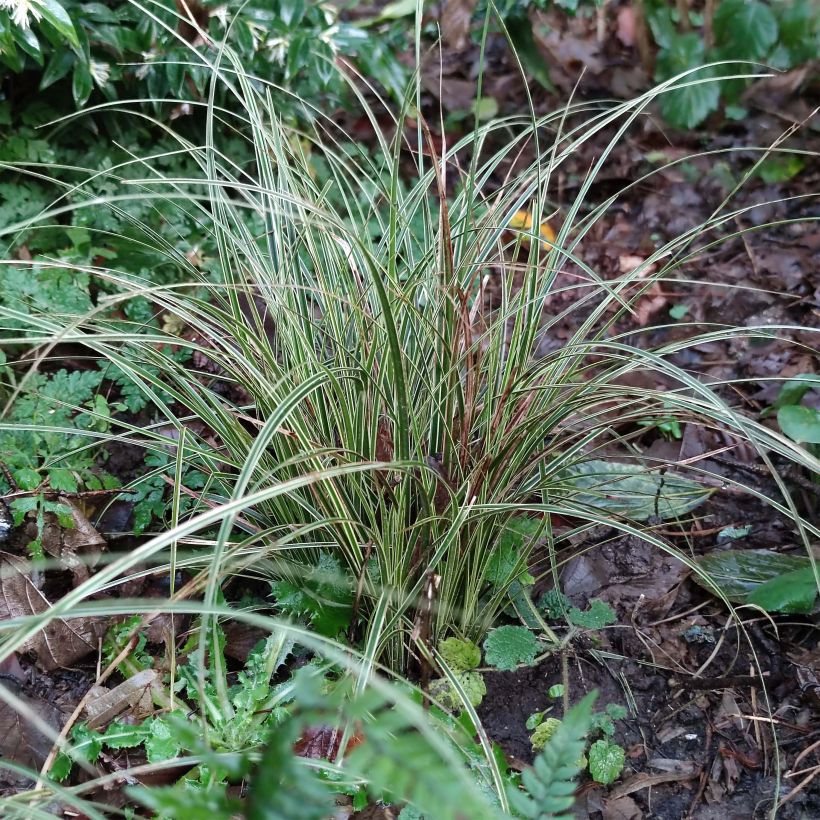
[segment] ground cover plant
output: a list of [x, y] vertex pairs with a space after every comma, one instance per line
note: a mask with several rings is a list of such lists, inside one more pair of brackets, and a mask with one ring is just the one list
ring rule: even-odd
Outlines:
[[[20, 689], [1, 687], [0, 698], [33, 722], [24, 744], [36, 750], [9, 767], [22, 780], [3, 802], [9, 816], [45, 816], [55, 802], [94, 817], [145, 808], [164, 816], [327, 817], [340, 800], [351, 812], [381, 801], [407, 817], [559, 816], [573, 805], [574, 777], [585, 769], [599, 784], [617, 779], [627, 760], [625, 746], [613, 739], [626, 710], [606, 699], [595, 712], [571, 665], [584, 653], [600, 659], [607, 632], [622, 626], [610, 602], [567, 594], [564, 565], [613, 532], [690, 571], [718, 601], [756, 604], [763, 611], [811, 614], [817, 523], [781, 478], [773, 497], [707, 464], [712, 451], [742, 446], [772, 462], [787, 463], [809, 484], [818, 469], [811, 439], [788, 417], [813, 411], [809, 387], [789, 381], [760, 419], [732, 399], [737, 378], [707, 382], [679, 363], [706, 345], [768, 342], [785, 330], [769, 321], [738, 328], [719, 322], [659, 341], [638, 319], [660, 289], [684, 285], [691, 265], [753, 232], [737, 225], [759, 203], [739, 204], [735, 198], [772, 158], [793, 156], [774, 147], [745, 147], [751, 159], [739, 182], [704, 220], [641, 255], [623, 255], [616, 276], [603, 276], [582, 253], [618, 200], [681, 162], [662, 163], [614, 194], [594, 197], [595, 186], [625, 137], [665, 95], [701, 82], [692, 73], [619, 105], [583, 103], [486, 122], [453, 142], [433, 133], [417, 83], [390, 114], [371, 103], [367, 86], [351, 83], [350, 93], [373, 126], [374, 143], [364, 151], [312, 99], [293, 96], [307, 118], [295, 121], [279, 104], [281, 89], [250, 72], [242, 52], [217, 39], [205, 56], [200, 98], [191, 100], [203, 130], [166, 128], [163, 144], [116, 151], [116, 162], [84, 167], [79, 156], [67, 176], [24, 160], [9, 165], [22, 179], [52, 178], [62, 195], [54, 202], [9, 200], [16, 213], [0, 230], [15, 281], [1, 305], [7, 408], [2, 428], [17, 553], [5, 553], [3, 658], [17, 681], [15, 658], [33, 654], [45, 669], [69, 668], [92, 652], [100, 663], [70, 715], [55, 719]], [[803, 549], [753, 588], [728, 589], [725, 568], [698, 561], [684, 538], [696, 515], [730, 487], [785, 517]], [[538, 753], [519, 778], [482, 724], [500, 674], [518, 675], [557, 659], [561, 675], [521, 726]], [[552, 207], [564, 171], [590, 142], [604, 140], [559, 216]], [[101, 528], [144, 537], [89, 556], [90, 518]], [[105, 526], [92, 508], [123, 483], [119, 526]], [[698, 458], [674, 458], [646, 444], [705, 441]], [[148, 7], [141, 10], [184, 50], [189, 41]], [[116, 466], [127, 452], [140, 464], [126, 473]], [[800, 572], [796, 603], [781, 600]]]

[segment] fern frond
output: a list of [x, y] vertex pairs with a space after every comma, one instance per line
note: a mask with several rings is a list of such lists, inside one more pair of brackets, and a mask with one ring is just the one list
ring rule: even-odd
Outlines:
[[571, 820], [570, 810], [574, 802], [575, 779], [581, 767], [586, 739], [591, 723], [592, 708], [597, 693], [590, 693], [566, 715], [558, 729], [535, 760], [532, 768], [522, 772], [522, 783], [525, 791], [510, 790], [510, 803], [521, 816], [530, 820]]

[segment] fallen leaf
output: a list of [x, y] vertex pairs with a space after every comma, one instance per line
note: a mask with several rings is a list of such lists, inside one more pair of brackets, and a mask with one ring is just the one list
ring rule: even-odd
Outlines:
[[[35, 728], [9, 704], [0, 700], [0, 757], [36, 771], [41, 768], [52, 748], [53, 741]], [[39, 698], [29, 697], [18, 692], [16, 685], [3, 682], [0, 685], [8, 686], [28, 707], [58, 733], [63, 721], [62, 713], [49, 703]], [[32, 780], [5, 768], [0, 776], [0, 785], [21, 787]]]
[[623, 796], [613, 800], [604, 799], [602, 803], [602, 814], [603, 820], [639, 820], [643, 817], [643, 813], [633, 799], [628, 796]]
[[[47, 671], [70, 666], [78, 660], [98, 648], [98, 642], [106, 630], [105, 621], [97, 618], [77, 618], [69, 620], [54, 618], [44, 628], [26, 641], [20, 648], [19, 652], [31, 652], [35, 657], [38, 666]], [[43, 614], [50, 609], [50, 603], [31, 580], [29, 562], [9, 553], [0, 552], [0, 621]]]
[[[527, 210], [522, 210], [517, 212], [510, 220], [508, 227], [513, 230], [522, 232], [522, 240], [528, 241], [526, 234], [533, 231], [534, 218], [532, 213]], [[550, 248], [554, 242], [556, 236], [555, 232], [547, 221], [542, 221], [539, 225], [539, 233], [542, 239], [542, 247], [546, 250]]]
[[636, 37], [636, 19], [634, 10], [631, 5], [621, 6], [617, 13], [616, 22], [616, 36], [623, 45], [628, 48], [632, 47], [635, 43]]
[[[338, 754], [343, 734], [342, 730], [326, 725], [306, 729], [294, 745], [293, 750], [296, 755], [310, 759], [320, 759], [333, 761]], [[348, 752], [363, 742], [365, 737], [354, 732], [349, 738], [347, 748]]]
[[96, 686], [99, 691], [98, 696], [90, 698], [84, 709], [89, 728], [93, 729], [102, 727], [130, 709], [136, 719], [146, 717], [154, 710], [151, 695], [151, 689], [159, 685], [158, 674], [154, 669], [146, 669], [135, 674], [111, 690]]
[[459, 52], [465, 50], [470, 42], [470, 29], [473, 12], [476, 4], [476, 0], [446, 0], [441, 14], [440, 25], [443, 42], [453, 51]]

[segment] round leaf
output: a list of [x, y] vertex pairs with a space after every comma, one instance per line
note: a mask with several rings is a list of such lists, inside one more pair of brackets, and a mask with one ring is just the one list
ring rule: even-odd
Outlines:
[[485, 659], [488, 664], [502, 671], [512, 671], [520, 664], [532, 665], [539, 651], [539, 642], [535, 635], [524, 627], [516, 626], [503, 626], [491, 630], [484, 642]]

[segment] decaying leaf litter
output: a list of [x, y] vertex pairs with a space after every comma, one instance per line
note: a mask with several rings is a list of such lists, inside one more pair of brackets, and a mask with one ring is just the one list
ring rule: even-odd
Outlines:
[[[563, 591], [576, 607], [598, 598], [615, 608], [618, 624], [577, 638], [563, 659], [549, 658], [536, 667], [486, 675], [488, 694], [479, 710], [490, 734], [523, 766], [533, 757], [525, 720], [545, 705], [545, 689], [564, 680], [563, 660], [573, 683], [573, 699], [596, 687], [605, 701], [630, 707], [616, 735], [627, 751], [627, 770], [615, 789], [585, 788], [579, 806], [590, 818], [750, 816], [775, 791], [775, 755], [781, 755], [783, 817], [811, 816], [820, 809], [817, 780], [797, 788], [817, 757], [800, 757], [819, 739], [813, 727], [820, 699], [820, 643], [805, 617], [774, 625], [757, 609], [734, 621], [722, 604], [695, 582], [689, 569], [639, 538], [602, 528], [572, 542], [572, 556], [561, 566]], [[820, 314], [820, 236], [805, 219], [816, 215], [816, 202], [809, 197], [820, 177], [816, 159], [807, 153], [797, 174], [783, 181], [761, 171], [735, 200], [737, 236], [715, 249], [697, 247], [679, 270], [679, 280], [650, 284], [633, 312], [620, 317], [617, 329], [637, 346], [670, 343], [693, 334], [692, 324], [769, 325], [780, 328], [776, 338], [721, 340], [682, 350], [677, 365], [704, 380], [748, 379], [739, 398], [750, 411], [761, 411], [777, 402], [777, 387], [759, 380], [818, 372], [817, 336], [799, 329], [817, 327]], [[743, 124], [721, 125], [707, 135], [708, 148], [727, 152], [690, 158], [701, 145], [650, 120], [608, 159], [608, 173], [596, 180], [592, 198], [600, 202], [629, 187], [583, 240], [577, 255], [603, 277], [616, 277], [644, 263], [661, 241], [707, 220], [760, 155], [730, 150], [737, 144], [771, 145], [793, 121], [803, 125], [786, 143], [795, 150], [810, 149], [817, 122], [809, 121], [811, 98], [763, 81], [749, 90], [748, 103], [754, 114]], [[735, 486], [735, 480], [768, 496], [779, 490], [755, 455], [722, 436], [684, 425], [677, 431], [659, 419], [649, 419], [639, 441], [644, 461], [695, 463], [712, 476], [710, 500], [678, 522], [661, 515], [654, 532], [696, 558], [738, 550], [803, 556], [790, 523]], [[113, 714], [138, 717], [143, 693], [102, 687], [89, 699], [104, 623], [54, 620], [48, 631], [31, 636], [20, 657], [4, 662], [3, 678], [54, 730], [86, 699], [85, 719], [101, 721]], [[552, 82], [559, 90], [594, 97], [604, 92], [626, 97], [647, 82], [642, 69], [609, 63], [615, 45], [589, 33], [554, 35], [544, 46], [553, 56]], [[19, 530], [2, 562], [3, 617], [37, 614], [48, 606], [50, 583], [59, 592], [77, 582], [77, 567], [63, 527], [63, 548], [43, 549], [63, 565], [55, 576], [39, 577], [20, 557], [30, 536]], [[475, 53], [453, 12], [444, 34], [444, 80], [425, 83], [430, 111], [471, 108], [475, 85], [468, 66]], [[585, 316], [576, 311], [562, 316], [562, 308], [577, 300], [582, 275], [570, 265], [557, 274], [553, 330], [542, 353], [559, 348]], [[4, 755], [39, 767], [53, 744], [9, 714]], [[562, 206], [596, 157], [594, 144], [565, 164], [556, 183], [554, 228], [560, 227]], [[518, 75], [499, 47], [497, 68], [484, 92], [502, 107], [523, 104], [509, 95]], [[806, 476], [782, 476], [805, 514], [817, 517], [817, 492]], [[240, 628], [228, 641], [247, 646], [237, 654], [241, 665], [254, 642]], [[629, 21], [618, 18], [618, 41], [631, 39]], [[628, 464], [631, 457], [614, 447], [605, 458]], [[671, 164], [644, 184], [634, 184], [651, 168]], [[151, 591], [150, 581], [136, 581], [130, 594]], [[542, 91], [538, 106], [549, 106], [555, 98]], [[332, 748], [334, 741], [317, 732], [318, 744]], [[162, 653], [163, 638], [155, 634], [150, 645]], [[762, 231], [745, 231], [765, 222], [779, 223]], [[485, 304], [494, 305], [491, 277]], [[540, 556], [536, 553], [531, 572], [538, 577]], [[618, 405], [614, 405], [611, 424], [618, 429]], [[94, 530], [83, 517], [85, 535]], [[575, 87], [582, 65], [588, 69]]]

